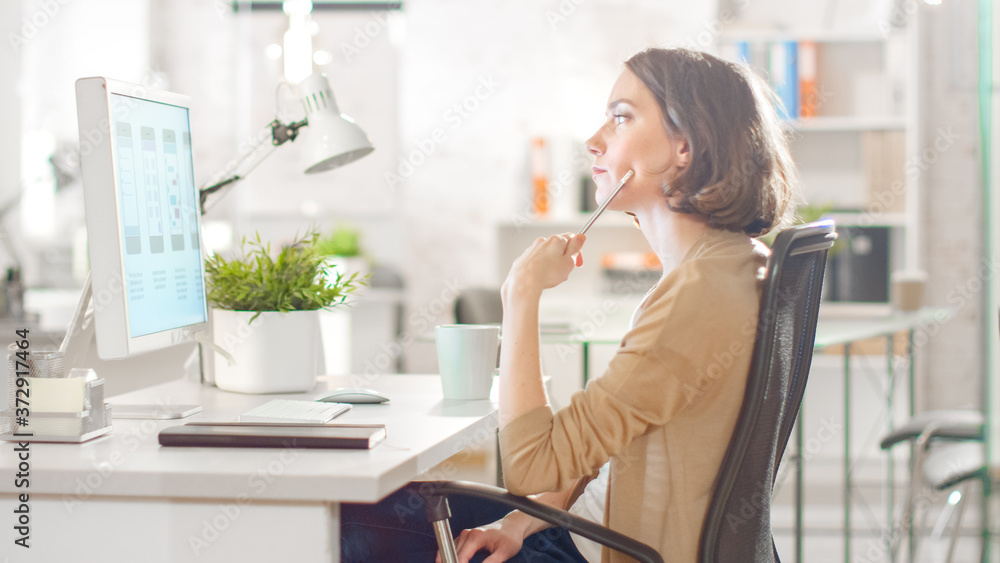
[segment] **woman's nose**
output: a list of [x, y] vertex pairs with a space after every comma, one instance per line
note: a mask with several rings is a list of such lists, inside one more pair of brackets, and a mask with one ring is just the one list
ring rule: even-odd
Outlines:
[[600, 137], [600, 130], [585, 142], [585, 149], [595, 156], [601, 156], [605, 149], [605, 145]]

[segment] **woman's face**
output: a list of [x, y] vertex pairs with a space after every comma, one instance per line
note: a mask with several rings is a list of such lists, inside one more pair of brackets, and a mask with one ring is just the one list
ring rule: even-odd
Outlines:
[[618, 78], [611, 91], [604, 124], [586, 143], [586, 148], [594, 157], [593, 176], [597, 186], [596, 200], [602, 203], [629, 169], [633, 170], [634, 175], [609, 205], [609, 209], [634, 212], [649, 205], [665, 205], [662, 186], [667, 179], [676, 175], [687, 164], [689, 152], [683, 138], [671, 139], [664, 127], [662, 113], [652, 93], [631, 70], [626, 68]]

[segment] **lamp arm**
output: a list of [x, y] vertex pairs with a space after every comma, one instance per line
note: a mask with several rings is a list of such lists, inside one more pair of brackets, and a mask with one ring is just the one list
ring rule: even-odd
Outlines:
[[[262, 155], [242, 174], [237, 173], [211, 185], [199, 189], [199, 197], [200, 211], [203, 216], [206, 211], [206, 203], [209, 197], [223, 188], [244, 179], [251, 172], [273, 152], [275, 148], [289, 141], [294, 141], [302, 127], [308, 125], [308, 118], [287, 124], [283, 124], [276, 118], [268, 125], [271, 129], [271, 148]], [[262, 142], [255, 144], [241, 154], [233, 168], [237, 168], [260, 148]]]

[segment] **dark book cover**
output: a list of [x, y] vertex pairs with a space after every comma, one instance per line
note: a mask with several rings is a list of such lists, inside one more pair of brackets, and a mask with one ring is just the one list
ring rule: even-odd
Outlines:
[[197, 423], [166, 428], [159, 433], [160, 446], [216, 447], [299, 448], [371, 449], [386, 438], [386, 428], [380, 425], [317, 425], [263, 424], [259, 425], [222, 423], [216, 424]]

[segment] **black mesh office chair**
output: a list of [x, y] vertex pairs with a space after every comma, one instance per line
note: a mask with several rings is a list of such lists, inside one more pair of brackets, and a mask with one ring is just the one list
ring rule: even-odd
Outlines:
[[[737, 423], [719, 472], [701, 533], [699, 559], [702, 563], [733, 562], [778, 563], [770, 523], [770, 501], [773, 482], [801, 403], [810, 367], [827, 253], [837, 237], [831, 220], [788, 228], [776, 237], [763, 286], [757, 333], [745, 395]], [[588, 538], [641, 562], [662, 562], [660, 555], [652, 548], [600, 525], [490, 486], [458, 482], [427, 482], [419, 487], [427, 500], [427, 517], [433, 523], [444, 563], [456, 561], [454, 544], [448, 525], [447, 495], [455, 494], [492, 499]], [[746, 514], [745, 503], [751, 501], [758, 509], [755, 514]]]

